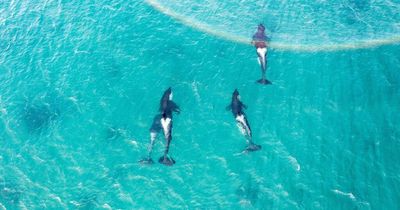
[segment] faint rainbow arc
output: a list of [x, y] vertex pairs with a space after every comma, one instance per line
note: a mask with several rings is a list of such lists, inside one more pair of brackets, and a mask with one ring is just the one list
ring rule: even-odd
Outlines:
[[[333, 51], [353, 49], [357, 49], [370, 48], [379, 46], [383, 45], [394, 44], [400, 42], [400, 35], [379, 39], [362, 40], [352, 43], [344, 43], [324, 45], [291, 44], [280, 42], [273, 41], [268, 45], [272, 48], [280, 50], [307, 51]], [[156, 0], [145, 0], [147, 3], [160, 12], [173, 18], [186, 25], [199, 30], [230, 41], [250, 45], [251, 40], [247, 38], [222, 31], [218, 31], [218, 30], [209, 25], [177, 13], [161, 4]]]

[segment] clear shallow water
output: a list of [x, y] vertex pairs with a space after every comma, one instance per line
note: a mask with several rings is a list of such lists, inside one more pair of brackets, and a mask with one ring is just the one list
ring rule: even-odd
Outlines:
[[368, 0], [364, 1], [355, 0], [335, 1], [318, 0], [293, 2], [279, 1], [252, 0], [246, 1], [225, 1], [179, 0], [166, 1], [152, 0], [145, 0], [156, 9], [192, 27], [237, 42], [248, 43], [253, 31], [248, 29], [255, 29], [255, 23], [263, 23], [266, 27], [268, 36], [272, 38], [271, 47], [277, 48], [301, 51], [313, 51], [363, 48], [396, 42], [400, 42], [400, 12], [400, 2], [387, 0], [372, 1]]
[[[99, 208], [107, 209], [148, 208], [313, 209], [399, 209], [399, 157], [398, 150], [400, 145], [399, 112], [400, 103], [399, 44], [360, 50], [310, 53], [274, 50], [270, 51], [268, 76], [275, 85], [264, 87], [255, 83], [261, 74], [252, 47], [219, 39], [181, 24], [144, 3], [111, 1], [79, 3], [48, 1], [39, 3], [17, 2], [0, 2], [0, 109], [1, 113], [0, 136], [0, 204], [8, 209], [57, 208]], [[170, 85], [174, 90], [174, 99], [181, 107], [182, 113], [174, 118], [174, 134], [170, 153], [177, 162], [172, 168], [157, 164], [150, 167], [139, 166], [136, 161], [145, 156], [149, 137], [148, 129], [157, 110], [162, 91]], [[248, 155], [237, 155], [245, 146], [244, 138], [240, 134], [230, 113], [225, 111], [234, 88], [238, 88], [244, 101], [248, 106], [247, 114], [254, 133], [254, 140], [263, 146], [262, 151]], [[158, 139], [152, 159], [157, 159], [163, 152], [163, 139]]]

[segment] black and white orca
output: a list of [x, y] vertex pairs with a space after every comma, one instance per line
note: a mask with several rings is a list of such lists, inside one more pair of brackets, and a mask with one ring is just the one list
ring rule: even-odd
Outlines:
[[257, 55], [258, 57], [258, 63], [260, 64], [262, 76], [261, 79], [257, 80], [258, 83], [266, 85], [271, 84], [273, 84], [268, 80], [266, 79], [267, 61], [267, 50], [268, 52], [267, 45], [267, 40], [268, 38], [265, 33], [265, 29], [264, 25], [260, 24], [259, 23], [257, 30], [257, 31], [253, 36], [252, 44], [255, 46]]
[[150, 129], [150, 144], [148, 150], [148, 157], [141, 160], [140, 162], [144, 164], [151, 164], [154, 162], [151, 157], [152, 149], [153, 151], [153, 146], [159, 132], [163, 131], [166, 143], [166, 147], [163, 156], [159, 158], [159, 162], [165, 165], [170, 166], [174, 164], [175, 160], [168, 156], [169, 149], [172, 138], [173, 112], [181, 113], [180, 112], [179, 106], [175, 104], [172, 100], [173, 96], [172, 89], [168, 88], [164, 93], [160, 101], [160, 106], [159, 110], [161, 114], [159, 114], [154, 117], [152, 125]]
[[249, 122], [248, 121], [246, 115], [243, 110], [248, 108], [247, 107], [247, 106], [240, 101], [240, 97], [239, 93], [237, 89], [235, 89], [232, 95], [232, 99], [231, 103], [227, 108], [227, 110], [231, 110], [233, 115], [235, 118], [238, 126], [241, 132], [245, 135], [246, 139], [247, 139], [248, 145], [245, 149], [244, 152], [248, 152], [260, 150], [261, 146], [254, 143], [252, 139], [252, 133]]

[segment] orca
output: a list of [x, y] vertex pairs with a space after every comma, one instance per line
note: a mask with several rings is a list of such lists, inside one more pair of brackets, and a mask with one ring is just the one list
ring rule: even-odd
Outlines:
[[153, 164], [154, 162], [151, 157], [152, 152], [155, 141], [158, 135], [161, 131], [164, 133], [164, 137], [166, 142], [166, 145], [163, 156], [159, 158], [159, 163], [169, 166], [175, 165], [175, 160], [168, 155], [170, 145], [172, 138], [173, 112], [180, 113], [180, 107], [172, 101], [173, 95], [171, 87], [169, 87], [163, 94], [160, 101], [160, 109], [159, 107], [160, 114], [158, 114], [154, 117], [152, 125], [150, 129], [150, 143], [148, 149], [148, 156], [138, 162], [145, 164]]
[[256, 151], [261, 149], [261, 145], [258, 145], [253, 142], [252, 137], [252, 133], [249, 122], [248, 121], [245, 112], [244, 114], [244, 109], [247, 109], [247, 106], [240, 101], [240, 97], [239, 93], [237, 89], [235, 89], [232, 95], [232, 100], [230, 105], [228, 105], [227, 110], [230, 110], [235, 118], [235, 119], [240, 130], [245, 136], [247, 140], [248, 145], [244, 150], [244, 152], [249, 152]]
[[257, 30], [257, 31], [253, 36], [252, 44], [255, 46], [257, 55], [258, 55], [258, 62], [260, 65], [262, 74], [262, 78], [256, 81], [259, 83], [265, 85], [272, 84], [269, 80], [266, 79], [267, 61], [267, 37], [265, 34], [265, 27], [261, 24], [259, 24]]

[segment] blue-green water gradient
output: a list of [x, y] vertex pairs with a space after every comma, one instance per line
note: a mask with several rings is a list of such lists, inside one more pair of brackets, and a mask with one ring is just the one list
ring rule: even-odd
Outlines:
[[[15, 209], [239, 209], [399, 209], [400, 181], [400, 126], [400, 46], [396, 44], [368, 49], [330, 52], [302, 52], [270, 50], [267, 77], [274, 82], [272, 86], [261, 86], [254, 82], [261, 76], [253, 47], [223, 40], [183, 25], [140, 1], [96, 1], [76, 2], [46, 1], [0, 1], [0, 208]], [[170, 85], [174, 91], [174, 100], [182, 109], [181, 114], [174, 117], [174, 127], [170, 153], [177, 163], [171, 168], [157, 163], [151, 166], [142, 166], [136, 162], [146, 155], [149, 138], [149, 130], [153, 117], [157, 113], [160, 95]], [[238, 155], [245, 146], [245, 140], [236, 127], [232, 114], [225, 110], [234, 88], [239, 88], [243, 102], [248, 106], [246, 112], [253, 131], [254, 141], [263, 146], [263, 150], [247, 155]], [[157, 160], [163, 153], [164, 140], [159, 137], [154, 148], [153, 159]]]

